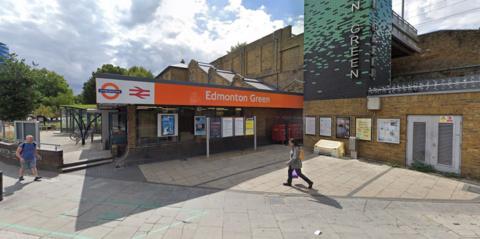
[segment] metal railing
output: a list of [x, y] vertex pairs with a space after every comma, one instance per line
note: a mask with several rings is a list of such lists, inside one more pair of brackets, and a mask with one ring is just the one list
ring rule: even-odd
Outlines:
[[442, 79], [424, 80], [404, 83], [400, 83], [384, 86], [375, 87], [369, 88], [368, 93], [370, 95], [381, 95], [402, 94], [406, 94], [428, 92], [438, 92], [459, 91], [463, 91], [480, 90], [480, 73], [479, 75], [475, 75], [456, 77], [446, 78]]
[[417, 37], [417, 33], [418, 33], [417, 29], [407, 21], [394, 11], [392, 11], [393, 13], [393, 24], [396, 25], [404, 30], [406, 29], [407, 33], [411, 34], [415, 37]]
[[[50, 150], [58, 151], [62, 150], [61, 145], [57, 144], [41, 143], [40, 142], [39, 149]], [[47, 147], [44, 147], [45, 146]]]

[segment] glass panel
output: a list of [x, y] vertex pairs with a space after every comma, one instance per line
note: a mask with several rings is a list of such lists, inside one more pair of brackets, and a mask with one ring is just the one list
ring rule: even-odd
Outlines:
[[426, 136], [426, 123], [424, 122], [414, 122], [413, 125], [413, 153], [412, 151], [413, 156], [413, 160], [423, 162], [425, 162], [425, 156]]
[[453, 124], [449, 123], [439, 123], [438, 140], [438, 164], [446, 165], [451, 166], [453, 161]]

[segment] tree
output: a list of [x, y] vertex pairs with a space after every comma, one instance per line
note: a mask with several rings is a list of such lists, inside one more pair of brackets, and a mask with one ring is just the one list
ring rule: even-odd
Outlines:
[[34, 115], [37, 116], [45, 116], [43, 117], [51, 118], [57, 116], [56, 111], [49, 106], [41, 105], [36, 109], [35, 108]]
[[140, 66], [134, 66], [129, 68], [128, 70], [124, 68], [110, 64], [104, 64], [94, 72], [92, 72], [92, 75], [87, 82], [84, 83], [82, 92], [80, 95], [81, 100], [83, 104], [96, 104], [96, 91], [95, 80], [94, 75], [100, 73], [106, 73], [123, 75], [148, 78], [153, 78], [153, 74], [148, 70]]
[[154, 78], [152, 72], [140, 66], [134, 66], [130, 68], [129, 68], [127, 72], [127, 75], [130, 76], [138, 77], [149, 78]]
[[44, 69], [32, 69], [31, 74], [34, 81], [35, 90], [38, 95], [38, 105], [48, 106], [54, 112], [58, 113], [61, 105], [66, 105], [74, 103], [74, 97], [73, 92], [66, 81], [63, 76], [60, 75], [55, 72]]
[[236, 45], [232, 46], [231, 46], [229, 51], [227, 51], [227, 54], [231, 53], [237, 50], [246, 46], [247, 44], [246, 42], [240, 43], [238, 42]]
[[34, 90], [34, 82], [31, 75], [31, 68], [26, 64], [24, 59], [19, 60], [15, 54], [11, 54], [0, 66], [0, 120], [11, 121], [24, 119], [32, 112], [35, 107], [35, 102], [36, 102]]

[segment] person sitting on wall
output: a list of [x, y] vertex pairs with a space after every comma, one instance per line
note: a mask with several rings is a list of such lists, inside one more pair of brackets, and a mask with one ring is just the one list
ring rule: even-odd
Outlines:
[[25, 169], [31, 169], [32, 174], [35, 178], [34, 177], [34, 181], [40, 181], [41, 177], [38, 176], [38, 172], [36, 166], [36, 160], [40, 157], [37, 151], [36, 147], [36, 143], [33, 142], [33, 136], [31, 135], [27, 135], [26, 138], [25, 142], [20, 144], [16, 151], [16, 155], [20, 162], [19, 177], [18, 181], [23, 181], [24, 179], [24, 173]]
[[296, 140], [292, 138], [290, 139], [289, 140], [289, 146], [291, 147], [290, 154], [290, 159], [287, 163], [288, 167], [288, 179], [286, 183], [283, 183], [283, 185], [288, 186], [292, 186], [293, 171], [295, 170], [296, 174], [301, 178], [308, 183], [309, 187], [307, 188], [312, 189], [313, 185], [313, 183], [309, 178], [302, 174], [301, 170], [302, 166], [302, 162], [300, 157], [300, 153], [301, 149], [299, 144], [297, 140]]

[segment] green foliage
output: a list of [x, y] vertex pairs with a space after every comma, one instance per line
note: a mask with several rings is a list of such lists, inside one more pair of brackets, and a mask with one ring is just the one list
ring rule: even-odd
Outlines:
[[129, 68], [127, 72], [127, 75], [130, 76], [138, 77], [149, 78], [154, 78], [152, 72], [140, 66], [134, 66], [130, 68]]
[[24, 119], [35, 109], [36, 98], [34, 82], [31, 72], [31, 67], [26, 64], [24, 59], [19, 60], [15, 54], [11, 54], [9, 58], [4, 61], [0, 66], [0, 120], [10, 121]]
[[97, 107], [97, 105], [95, 104], [73, 104], [71, 105], [64, 105], [66, 106], [75, 108], [84, 109], [96, 109]]
[[241, 48], [246, 46], [247, 44], [246, 42], [240, 43], [238, 42], [236, 45], [232, 46], [231, 46], [229, 51], [227, 51], [227, 53], [231, 53]]
[[94, 75], [100, 73], [106, 73], [123, 75], [148, 78], [153, 78], [153, 74], [148, 70], [142, 67], [138, 66], [134, 66], [128, 69], [123, 68], [118, 66], [115, 66], [111, 64], [104, 64], [94, 72], [92, 72], [92, 75], [87, 82], [84, 83], [82, 92], [79, 97], [81, 99], [81, 103], [86, 104], [96, 104], [95, 80]]
[[36, 110], [35, 108], [34, 114], [37, 116], [45, 116], [43, 117], [51, 118], [57, 116], [56, 111], [50, 106], [40, 105]]
[[70, 88], [64, 77], [52, 71], [42, 68], [44, 69], [33, 69], [31, 73], [35, 84], [35, 89], [38, 96], [38, 104], [49, 107], [56, 114], [58, 114], [60, 106], [74, 103], [74, 97], [73, 92]]
[[431, 172], [436, 172], [436, 171], [433, 166], [425, 164], [419, 161], [414, 160], [414, 161], [410, 166], [411, 169], [416, 170], [422, 172], [430, 173]]

